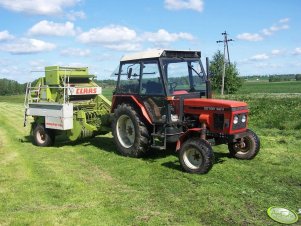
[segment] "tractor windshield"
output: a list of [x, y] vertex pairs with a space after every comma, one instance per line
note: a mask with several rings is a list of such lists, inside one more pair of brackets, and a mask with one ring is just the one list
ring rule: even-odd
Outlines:
[[167, 77], [169, 92], [176, 95], [178, 94], [182, 94], [194, 92], [206, 92], [206, 87], [205, 72], [201, 62], [199, 59], [192, 59], [174, 58], [172, 59], [163, 59], [163, 66], [166, 77]]

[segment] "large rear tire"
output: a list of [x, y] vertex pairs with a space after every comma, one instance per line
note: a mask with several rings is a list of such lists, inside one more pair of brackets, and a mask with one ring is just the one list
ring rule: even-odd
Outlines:
[[54, 131], [51, 130], [46, 128], [45, 127], [43, 124], [37, 124], [34, 128], [33, 132], [34, 142], [35, 145], [44, 147], [48, 146], [52, 146], [53, 145], [55, 140], [55, 136]]
[[258, 137], [253, 131], [249, 130], [248, 129], [249, 135], [240, 139], [242, 140], [234, 143], [229, 143], [228, 146], [229, 151], [231, 156], [237, 158], [237, 159], [248, 160], [253, 159], [258, 153], [260, 149], [260, 141]]
[[132, 157], [141, 157], [148, 151], [149, 147], [149, 133], [145, 125], [142, 121], [135, 109], [131, 106], [127, 104], [118, 105], [114, 112], [114, 117], [112, 125], [112, 131], [115, 143], [117, 147], [117, 151], [122, 155]]
[[179, 160], [184, 170], [189, 173], [205, 174], [206, 173], [212, 168], [214, 161], [214, 154], [210, 144], [206, 141], [202, 139], [198, 138], [193, 138], [184, 142], [184, 143], [180, 150], [179, 155]]

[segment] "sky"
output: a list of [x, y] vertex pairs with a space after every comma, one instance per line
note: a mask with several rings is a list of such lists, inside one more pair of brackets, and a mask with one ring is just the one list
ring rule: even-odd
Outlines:
[[30, 72], [34, 71], [43, 71], [45, 66], [55, 65], [64, 66], [80, 66], [89, 67], [90, 73], [97, 75], [97, 79], [109, 79], [112, 73], [118, 65], [121, 57], [129, 53], [155, 49], [201, 50], [203, 61], [207, 55], [210, 59], [219, 50], [223, 51], [223, 44], [215, 42], [223, 39], [222, 32], [227, 31], [228, 37], [235, 41], [229, 43], [230, 61], [236, 63], [240, 76], [253, 75], [288, 74], [301, 73], [301, 0], [166, 0], [131, 0], [123, 1], [112, 0], [108, 1], [98, 0], [0, 0], [0, 78], [12, 79], [22, 83], [30, 81], [38, 77], [43, 76], [43, 72]]

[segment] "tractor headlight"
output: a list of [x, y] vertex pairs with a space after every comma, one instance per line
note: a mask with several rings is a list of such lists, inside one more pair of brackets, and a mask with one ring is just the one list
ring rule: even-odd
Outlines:
[[233, 124], [237, 124], [239, 119], [237, 115], [235, 115], [233, 119]]
[[247, 118], [246, 115], [242, 115], [241, 122], [244, 123], [245, 123]]

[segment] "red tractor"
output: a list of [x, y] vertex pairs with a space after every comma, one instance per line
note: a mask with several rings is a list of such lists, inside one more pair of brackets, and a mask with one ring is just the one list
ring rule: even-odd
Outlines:
[[174, 147], [179, 154], [179, 160], [184, 170], [190, 173], [197, 173], [202, 174], [206, 173], [212, 168], [214, 161], [214, 154], [211, 145], [228, 144], [228, 148], [231, 155], [239, 159], [251, 159], [256, 156], [260, 148], [260, 141], [256, 134], [247, 128], [248, 114], [248, 108], [246, 103], [236, 101], [212, 99], [208, 69], [208, 58], [207, 62], [207, 72], [205, 71], [201, 61], [201, 52], [194, 51], [153, 50], [125, 56], [121, 59], [119, 70], [115, 73], [118, 77], [116, 90], [114, 92], [111, 110], [113, 114], [112, 131], [118, 152], [125, 156], [140, 157], [152, 149], [164, 150], [168, 147]]

